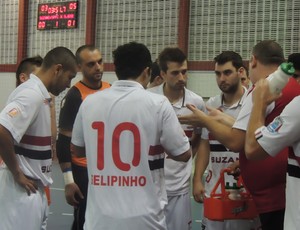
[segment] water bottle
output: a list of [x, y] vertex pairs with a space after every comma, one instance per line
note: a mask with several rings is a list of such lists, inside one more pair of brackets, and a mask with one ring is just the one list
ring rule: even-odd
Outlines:
[[269, 85], [271, 93], [279, 94], [285, 86], [287, 83], [289, 79], [295, 72], [295, 70], [292, 63], [287, 63], [285, 62], [281, 64], [276, 71], [269, 75], [268, 79], [269, 81]]
[[235, 184], [234, 182], [232, 186], [229, 185], [229, 182], [226, 182], [225, 190], [229, 193], [228, 196], [229, 199], [232, 200], [241, 200], [241, 196], [240, 191], [241, 193], [241, 187], [237, 186], [236, 182]]

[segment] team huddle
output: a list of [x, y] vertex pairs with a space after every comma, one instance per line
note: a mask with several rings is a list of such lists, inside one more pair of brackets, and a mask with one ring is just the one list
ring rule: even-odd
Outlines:
[[[156, 61], [152, 62], [150, 51], [144, 44], [133, 42], [118, 46], [113, 52], [113, 61], [117, 80], [111, 84], [102, 80], [104, 69], [104, 63], [101, 52], [92, 45], [84, 45], [78, 48], [75, 55], [66, 47], [57, 47], [49, 51], [44, 58], [38, 57], [24, 59], [20, 64], [17, 73], [17, 87], [8, 98], [7, 104], [0, 114], [0, 155], [4, 162], [0, 164], [0, 209], [2, 217], [0, 229], [26, 229], [31, 230], [46, 229], [50, 196], [47, 191], [53, 182], [51, 178], [52, 160], [57, 157], [62, 171], [65, 185], [66, 202], [74, 207], [72, 230], [116, 230], [120, 229], [129, 230], [192, 230], [191, 192], [195, 201], [201, 203], [209, 197], [223, 169], [229, 168], [232, 175], [226, 175], [226, 181], [231, 184], [235, 183], [237, 174], [241, 176], [254, 201], [257, 213], [256, 217], [247, 219], [226, 219], [219, 221], [203, 216], [202, 230], [294, 230], [300, 224], [299, 212], [300, 202], [297, 196], [300, 191], [299, 106], [300, 86], [298, 82], [300, 74], [300, 54], [291, 54], [286, 61], [282, 49], [276, 41], [264, 40], [253, 46], [248, 68], [238, 53], [225, 50], [214, 58], [216, 82], [221, 92], [207, 101], [187, 88], [188, 74], [188, 60], [183, 51], [177, 47], [167, 47], [161, 51]], [[284, 62], [292, 62], [294, 70], [287, 84], [280, 94], [270, 93], [269, 76]], [[62, 101], [57, 126], [53, 103], [54, 97], [70, 86], [78, 71], [82, 73], [82, 79], [71, 87]]]

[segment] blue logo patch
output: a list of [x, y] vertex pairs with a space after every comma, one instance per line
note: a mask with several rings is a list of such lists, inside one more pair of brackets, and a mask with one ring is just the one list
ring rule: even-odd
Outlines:
[[276, 117], [273, 122], [270, 123], [267, 127], [268, 131], [271, 133], [277, 133], [278, 131], [281, 127], [283, 123], [283, 121], [280, 117]]

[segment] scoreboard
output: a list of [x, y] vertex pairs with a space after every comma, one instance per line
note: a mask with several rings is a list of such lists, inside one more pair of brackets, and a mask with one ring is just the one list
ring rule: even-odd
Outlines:
[[67, 2], [63, 2], [47, 3], [38, 4], [38, 14], [37, 29], [39, 30], [62, 29], [70, 29], [77, 28], [78, 22], [78, 1], [71, 1]]

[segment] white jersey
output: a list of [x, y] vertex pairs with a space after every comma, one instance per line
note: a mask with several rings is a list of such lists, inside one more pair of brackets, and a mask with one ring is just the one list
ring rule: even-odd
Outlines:
[[[190, 178], [192, 170], [192, 157], [187, 163], [183, 162], [178, 162], [173, 160], [169, 158], [165, 158], [165, 173], [167, 192], [168, 196], [175, 196], [183, 194], [190, 192], [189, 191]], [[177, 116], [190, 114], [191, 112], [186, 106], [186, 104], [192, 104], [202, 111], [206, 112], [205, 104], [202, 97], [187, 89], [184, 89], [184, 96], [178, 101], [172, 105], [175, 112]], [[187, 125], [182, 125], [182, 127], [189, 138], [191, 138], [194, 130], [196, 134], [201, 134], [202, 128], [194, 129]], [[164, 95], [163, 88], [165, 84], [160, 85], [147, 90], [157, 94]], [[208, 139], [208, 134], [206, 130], [202, 135], [202, 139]]]
[[300, 190], [300, 121], [299, 117], [300, 111], [299, 107], [300, 103], [300, 96], [297, 96], [287, 105], [280, 115], [276, 118], [266, 127], [264, 126], [256, 130], [256, 137], [258, 142], [267, 153], [272, 156], [276, 156], [281, 150], [287, 146], [291, 146], [289, 153], [286, 193], [286, 205], [284, 225], [284, 229], [288, 230], [293, 229], [299, 229], [300, 223], [300, 219], [299, 215], [300, 211], [300, 202], [299, 198]]
[[115, 81], [111, 87], [103, 92], [98, 92], [87, 97], [80, 107], [72, 132], [72, 143], [86, 148], [89, 181], [85, 229], [136, 230], [145, 229], [166, 229], [164, 210], [167, 200], [164, 179], [164, 148], [169, 153], [176, 156], [185, 152], [190, 148], [188, 139], [184, 133], [172, 108], [166, 97], [147, 92], [139, 83], [132, 81]]
[[[221, 170], [228, 167], [230, 165], [235, 161], [239, 159], [239, 154], [229, 150], [212, 136], [210, 134], [209, 136], [210, 150], [209, 163], [207, 168], [208, 174], [205, 180], [205, 196], [210, 198], [210, 194], [213, 188], [219, 179]], [[231, 106], [227, 106], [223, 104], [223, 94], [212, 97], [205, 103], [209, 107], [216, 108], [229, 115], [235, 118], [237, 117], [241, 109], [242, 104], [245, 98], [246, 98], [247, 92], [246, 88], [244, 88], [244, 93], [240, 100], [232, 105]], [[237, 181], [231, 176], [226, 176], [225, 181], [231, 184]], [[220, 188], [218, 188], [217, 192], [220, 192]]]
[[0, 124], [6, 128], [11, 134], [15, 142], [15, 149], [21, 170], [27, 176], [40, 181], [45, 186], [52, 184], [51, 173], [52, 160], [51, 155], [51, 136], [50, 113], [50, 104], [51, 98], [46, 88], [39, 78], [32, 74], [31, 73], [30, 79], [15, 89], [10, 95], [6, 106], [2, 111], [0, 115]]
[[[247, 91], [247, 95], [243, 102], [241, 109], [233, 126], [233, 128], [239, 129], [245, 131], [247, 130], [248, 125], [253, 105], [252, 98], [252, 92], [253, 88]], [[266, 112], [267, 115], [271, 113], [275, 106], [275, 102], [273, 102], [267, 107]]]

